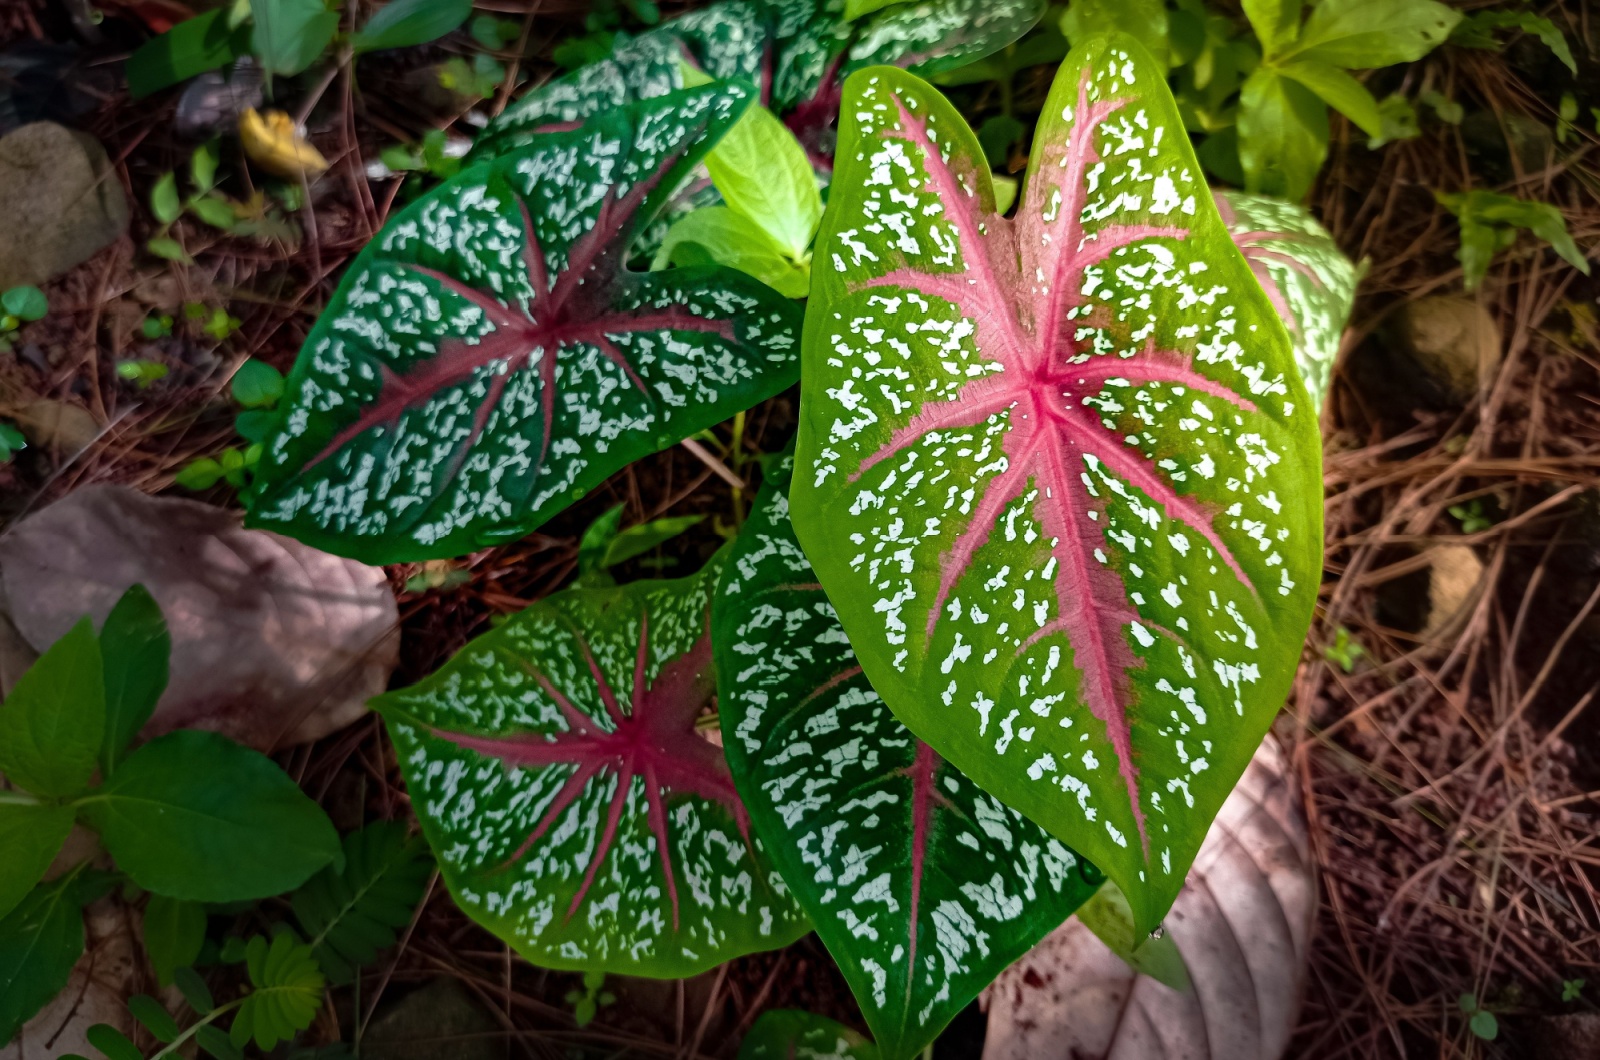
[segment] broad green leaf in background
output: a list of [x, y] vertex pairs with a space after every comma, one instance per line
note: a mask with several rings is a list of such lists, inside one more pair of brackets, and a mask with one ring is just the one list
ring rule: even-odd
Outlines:
[[714, 608], [713, 626], [724, 748], [744, 802], [786, 880], [850, 984], [881, 1051], [890, 1060], [916, 1056], [999, 972], [1057, 926], [1102, 883], [1103, 875], [1036, 825], [979, 788], [907, 729], [874, 692], [792, 531], [787, 494], [793, 459], [774, 464], [727, 563]]
[[1326, 104], [1341, 112], [1371, 137], [1380, 137], [1384, 131], [1383, 120], [1378, 103], [1364, 85], [1339, 68], [1326, 63], [1306, 60], [1283, 63], [1272, 68], [1281, 76], [1297, 82], [1312, 92]]
[[1465, 289], [1474, 290], [1485, 276], [1494, 254], [1514, 243], [1517, 228], [1526, 230], [1547, 243], [1565, 260], [1587, 276], [1590, 272], [1589, 262], [1570, 235], [1563, 213], [1553, 204], [1518, 199], [1497, 193], [1476, 190], [1463, 193], [1436, 193], [1436, 198], [1459, 219], [1462, 241], [1457, 255], [1463, 267]]
[[465, 22], [472, 10], [471, 0], [390, 0], [350, 38], [350, 44], [356, 55], [368, 51], [416, 46], [435, 40], [453, 31]]
[[1290, 333], [1296, 365], [1315, 408], [1320, 409], [1326, 398], [1331, 372], [1353, 307], [1357, 286], [1365, 269], [1345, 256], [1326, 229], [1302, 206], [1282, 200], [1234, 191], [1215, 192], [1217, 208], [1231, 235]]
[[20, 679], [0, 707], [0, 772], [17, 786], [40, 796], [68, 797], [82, 790], [92, 779], [106, 727], [106, 700], [100, 648], [90, 619], [84, 618], [45, 651]]
[[905, 0], [845, 0], [844, 18], [848, 21], [854, 21], [866, 15], [898, 3], [905, 2]]
[[270, 759], [213, 733], [182, 729], [151, 741], [129, 755], [109, 781], [77, 803], [89, 824], [97, 830], [122, 871], [143, 889], [170, 897], [206, 903], [271, 897], [297, 887], [339, 855], [339, 839], [322, 810]]
[[1499, 10], [1483, 10], [1465, 16], [1455, 26], [1450, 35], [1450, 42], [1460, 46], [1484, 49], [1494, 49], [1500, 46], [1494, 35], [1497, 30], [1514, 29], [1536, 35], [1573, 74], [1578, 74], [1578, 68], [1569, 44], [1560, 30], [1552, 21], [1531, 11]]
[[625, 266], [633, 239], [752, 100], [752, 89], [729, 82], [656, 98], [606, 114], [580, 129], [542, 135], [526, 149], [469, 168], [395, 216], [352, 266], [309, 338], [290, 376], [275, 432], [267, 438], [249, 499], [250, 522], [342, 555], [383, 563], [450, 557], [523, 536], [620, 468], [778, 393], [796, 379], [799, 308], [778, 293], [731, 269], [704, 266], [637, 274]]
[[1254, 70], [1243, 86], [1237, 123], [1239, 156], [1249, 190], [1297, 201], [1307, 194], [1327, 155], [1329, 130], [1326, 106], [1312, 91], [1265, 65]]
[[1349, 69], [1371, 69], [1417, 60], [1443, 42], [1463, 16], [1437, 0], [1324, 0], [1314, 6], [1297, 40], [1278, 57], [1286, 60], [1292, 58], [1322, 62]]
[[251, 31], [249, 25], [229, 26], [229, 8], [223, 7], [179, 23], [170, 30], [144, 43], [127, 59], [126, 70], [130, 92], [137, 99], [210, 70], [218, 69], [250, 51]]
[[234, 1019], [229, 1036], [234, 1048], [241, 1049], [252, 1040], [265, 1053], [310, 1026], [322, 1002], [325, 980], [313, 956], [311, 947], [301, 943], [292, 931], [282, 931], [270, 941], [259, 936], [250, 939], [246, 953], [246, 966], [251, 988]]
[[707, 155], [704, 164], [728, 208], [755, 224], [793, 263], [809, 263], [811, 247], [823, 210], [817, 179], [807, 155], [792, 133], [767, 109], [758, 105], [752, 106]]
[[879, 68], [851, 78], [830, 200], [808, 309], [796, 478], [791, 493], [796, 531], [875, 691], [905, 724], [953, 766], [1105, 871], [1127, 894], [1139, 931], [1153, 930], [1177, 893], [1208, 826], [1285, 697], [1300, 653], [1321, 566], [1321, 475], [1316, 413], [1297, 374], [1285, 329], [1219, 219], [1160, 69], [1134, 40], [1119, 35], [1076, 48], [1057, 74], [1014, 219], [996, 216], [988, 168], [966, 123], [940, 95], [904, 72]]
[[543, 600], [467, 646], [441, 670], [418, 685], [375, 699], [394, 739], [410, 797], [454, 898], [465, 912], [539, 966], [663, 977], [689, 976], [744, 953], [786, 945], [810, 928], [751, 829], [721, 750], [695, 726], [714, 689], [709, 611], [721, 561], [715, 561], [698, 575], [680, 580], [638, 582], [614, 589], [570, 590]]
[[251, 48], [268, 75], [292, 76], [306, 70], [326, 49], [338, 27], [339, 14], [326, 9], [323, 0], [252, 0], [250, 9], [253, 23]]
[[751, 1028], [740, 1046], [737, 1060], [879, 1060], [881, 1054], [876, 1046], [859, 1033], [832, 1020], [805, 1011], [775, 1009], [764, 1012]]
[[685, 266], [719, 264], [735, 269], [758, 280], [788, 298], [804, 298], [810, 290], [810, 257], [808, 252], [799, 263], [776, 243], [768, 233], [753, 221], [725, 206], [707, 206], [687, 214], [669, 227], [651, 266], [659, 270], [671, 263]]
[[1302, 0], [1241, 0], [1244, 12], [1267, 57], [1274, 57], [1293, 43], [1300, 30]]
[[4, 918], [21, 903], [43, 876], [60, 850], [72, 828], [74, 813], [69, 807], [8, 801], [8, 793], [0, 792], [0, 851], [5, 852], [0, 859], [0, 918]]
[[105, 738], [99, 752], [102, 778], [110, 778], [123, 753], [150, 718], [168, 682], [171, 638], [159, 605], [142, 585], [133, 585], [123, 594], [107, 617], [99, 636], [105, 695]]
[[74, 964], [84, 951], [84, 929], [79, 895], [81, 880], [77, 872], [70, 873], [34, 889], [17, 907], [0, 920], [0, 1042], [10, 1042], [25, 1023], [67, 985]]
[[142, 917], [144, 949], [156, 973], [158, 985], [164, 988], [172, 985], [179, 969], [190, 967], [200, 956], [205, 940], [207, 916], [204, 906], [199, 903], [151, 895]]
[[357, 968], [373, 960], [379, 951], [396, 943], [396, 931], [411, 923], [435, 866], [422, 839], [408, 836], [405, 824], [398, 822], [377, 822], [346, 836], [343, 841], [343, 865], [328, 867], [295, 892], [290, 901], [321, 969], [335, 985], [352, 982]]
[[1094, 35], [1113, 32], [1125, 33], [1139, 40], [1163, 66], [1169, 62], [1168, 14], [1165, 0], [1070, 0], [1060, 18], [1061, 33], [1074, 45]]

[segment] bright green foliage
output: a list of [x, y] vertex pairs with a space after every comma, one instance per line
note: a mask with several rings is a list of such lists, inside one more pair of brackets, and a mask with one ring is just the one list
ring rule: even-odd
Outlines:
[[881, 1054], [876, 1046], [858, 1033], [832, 1020], [803, 1011], [774, 1009], [763, 1013], [752, 1027], [741, 1045], [737, 1060], [878, 1060]]
[[1474, 290], [1486, 275], [1494, 255], [1515, 243], [1518, 229], [1526, 230], [1547, 243], [1566, 261], [1587, 276], [1590, 271], [1589, 262], [1573, 240], [1560, 210], [1552, 204], [1519, 199], [1497, 193], [1476, 190], [1463, 193], [1436, 193], [1437, 200], [1459, 219], [1462, 242], [1457, 255], [1463, 269], [1465, 289]]
[[1171, 933], [1145, 934], [1136, 930], [1132, 910], [1125, 896], [1115, 884], [1108, 881], [1081, 905], [1075, 917], [1115, 954], [1136, 971], [1180, 992], [1191, 992], [1192, 986], [1185, 962]]
[[24, 673], [0, 708], [0, 771], [14, 784], [37, 796], [70, 797], [88, 785], [94, 773], [106, 723], [106, 701], [100, 646], [91, 623], [86, 617], [55, 643]]
[[149, 742], [128, 756], [108, 782], [81, 801], [81, 810], [127, 876], [144, 889], [170, 897], [205, 902], [230, 901], [276, 895], [297, 887], [339, 855], [338, 838], [324, 813], [270, 759], [215, 734], [182, 729]]
[[582, 979], [583, 989], [568, 992], [564, 999], [573, 1007], [574, 1022], [580, 1029], [587, 1026], [595, 1019], [599, 1009], [615, 1003], [615, 995], [603, 989], [606, 977], [605, 973], [600, 971], [584, 972]]
[[238, 1010], [231, 1027], [229, 1037], [234, 1047], [241, 1049], [252, 1039], [260, 1050], [270, 1051], [280, 1042], [309, 1027], [321, 1005], [325, 981], [309, 946], [300, 942], [291, 931], [282, 931], [269, 942], [260, 936], [252, 938], [247, 947], [246, 964], [251, 990]]
[[245, 361], [235, 373], [230, 382], [230, 389], [234, 400], [247, 409], [271, 407], [283, 396], [285, 383], [284, 378], [278, 370], [262, 361], [253, 358]]
[[570, 590], [545, 599], [469, 644], [438, 673], [419, 684], [374, 700], [390, 728], [414, 808], [460, 908], [538, 965], [664, 977], [690, 976], [743, 953], [786, 945], [810, 927], [752, 833], [721, 750], [696, 729], [714, 689], [709, 625], [711, 597], [721, 566], [719, 560], [694, 577], [596, 590]]
[[607, 511], [586, 530], [579, 544], [577, 585], [583, 587], [601, 587], [615, 584], [610, 568], [647, 553], [703, 521], [704, 515], [665, 517], [623, 529], [619, 528], [625, 506], [617, 505]]
[[349, 41], [356, 54], [368, 51], [417, 46], [437, 39], [461, 26], [471, 14], [471, 0], [389, 0]]
[[1297, 367], [1315, 408], [1321, 408], [1325, 400], [1330, 376], [1353, 305], [1357, 286], [1364, 271], [1348, 259], [1327, 232], [1304, 207], [1282, 200], [1230, 191], [1220, 191], [1215, 194], [1218, 209], [1232, 237], [1289, 331]]
[[1352, 673], [1358, 661], [1366, 655], [1364, 647], [1354, 639], [1348, 629], [1342, 626], [1337, 629], [1334, 642], [1324, 647], [1324, 657], [1341, 668], [1347, 674]]
[[1063, 921], [1103, 881], [1103, 876], [1033, 823], [976, 786], [901, 724], [870, 686], [835, 614], [793, 534], [787, 497], [792, 458], [769, 464], [767, 481], [728, 559], [712, 620], [725, 748], [737, 784], [759, 834], [766, 838], [777, 864], [852, 988], [885, 1058], [914, 1057], [1004, 968]]
[[81, 876], [75, 871], [33, 890], [16, 908], [0, 920], [0, 1043], [10, 1042], [28, 1019], [67, 985], [73, 965], [84, 951], [84, 933], [80, 896]]
[[130, 92], [137, 99], [206, 71], [219, 68], [248, 53], [252, 34], [248, 24], [232, 22], [228, 7], [207, 12], [178, 24], [168, 31], [144, 43], [128, 59], [126, 70]]
[[1316, 414], [1299, 379], [1283, 327], [1219, 219], [1160, 71], [1133, 40], [1117, 37], [1075, 49], [1056, 76], [1014, 218], [999, 217], [980, 147], [954, 108], [922, 82], [893, 69], [863, 71], [848, 84], [836, 171], [808, 311], [794, 503], [794, 525], [874, 690], [917, 736], [987, 791], [1029, 816], [1119, 882], [1142, 932], [1155, 927], [1175, 896], [1208, 827], [1282, 702], [1293, 676], [1321, 568], [1321, 476]]
[[1490, 9], [1478, 11], [1464, 17], [1450, 33], [1450, 42], [1459, 46], [1483, 49], [1495, 49], [1501, 46], [1495, 35], [1498, 31], [1513, 29], [1537, 36], [1575, 76], [1579, 71], [1568, 42], [1558, 27], [1548, 18], [1527, 10]]
[[1481, 1040], [1492, 1041], [1498, 1037], [1498, 1021], [1494, 1013], [1482, 1008], [1477, 996], [1472, 993], [1463, 993], [1458, 1000], [1458, 1008], [1469, 1017], [1468, 1027], [1472, 1034]]
[[105, 738], [99, 754], [102, 779], [110, 778], [123, 753], [150, 718], [168, 681], [171, 638], [159, 606], [142, 585], [134, 585], [124, 593], [107, 617], [98, 638], [103, 670], [105, 702]]
[[266, 74], [288, 76], [300, 73], [313, 64], [332, 40], [339, 23], [339, 12], [327, 10], [322, 0], [251, 0], [250, 8], [253, 25], [251, 47]]
[[705, 267], [641, 274], [626, 269], [626, 253], [636, 235], [752, 100], [749, 88], [721, 83], [611, 111], [578, 130], [545, 134], [521, 151], [470, 167], [394, 217], [350, 269], [295, 364], [275, 432], [267, 438], [250, 499], [250, 522], [344, 555], [384, 563], [454, 556], [523, 536], [615, 471], [781, 391], [795, 380], [799, 310], [776, 292], [731, 269]]
[[146, 906], [142, 920], [145, 951], [156, 973], [158, 985], [164, 988], [172, 984], [179, 969], [190, 967], [200, 955], [205, 940], [207, 917], [204, 905], [153, 894]]
[[1061, 33], [1074, 45], [1096, 34], [1121, 32], [1134, 37], [1162, 64], [1168, 63], [1169, 20], [1165, 0], [1069, 0], [1060, 20]]
[[43, 318], [48, 312], [48, 300], [39, 288], [29, 285], [19, 285], [5, 290], [0, 296], [0, 308], [4, 313], [21, 321], [35, 321]]
[[17, 907], [44, 875], [71, 831], [74, 815], [69, 807], [0, 801], [0, 850], [5, 854], [0, 860], [0, 919]]
[[291, 898], [295, 914], [311, 945], [319, 965], [334, 984], [352, 982], [356, 968], [373, 960], [379, 951], [394, 944], [397, 931], [412, 921], [434, 868], [423, 840], [408, 836], [404, 823], [378, 822], [346, 836], [343, 842], [343, 866], [329, 866], [299, 889]]
[[12, 424], [0, 419], [0, 463], [8, 463], [18, 451], [27, 447], [26, 437]]

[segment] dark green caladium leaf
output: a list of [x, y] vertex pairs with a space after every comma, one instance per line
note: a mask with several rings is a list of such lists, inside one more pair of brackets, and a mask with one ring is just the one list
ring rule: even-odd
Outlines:
[[624, 263], [634, 236], [753, 99], [752, 89], [721, 83], [653, 99], [599, 116], [578, 130], [541, 135], [530, 147], [469, 168], [396, 216], [357, 259], [306, 342], [263, 450], [250, 500], [250, 521], [337, 553], [377, 564], [453, 556], [525, 535], [613, 472], [781, 391], [795, 380], [798, 310], [791, 302], [744, 274], [714, 265], [635, 274]]
[[540, 602], [466, 647], [438, 673], [418, 685], [374, 700], [396, 743], [412, 801], [451, 892], [462, 909], [540, 966], [664, 977], [689, 976], [744, 953], [787, 945], [810, 927], [750, 829], [722, 751], [696, 726], [714, 691], [710, 633], [710, 601], [721, 566], [717, 559], [699, 575], [675, 581], [636, 582], [621, 588], [565, 591]]
[[714, 611], [713, 635], [719, 674], [719, 703], [728, 760], [757, 830], [842, 970], [885, 1057], [914, 1057], [1011, 962], [1055, 928], [1097, 889], [1104, 876], [1032, 822], [986, 793], [899, 722], [869, 684], [834, 611], [793, 535], [787, 497], [792, 458], [775, 464], [727, 563]]
[[1283, 327], [1218, 217], [1160, 68], [1131, 37], [1089, 39], [1062, 64], [1036, 134], [1033, 156], [1014, 219], [997, 215], [990, 173], [976, 138], [938, 91], [892, 67], [860, 72], [847, 84], [841, 145], [808, 308], [796, 479], [791, 493], [796, 530], [874, 688], [912, 731], [973, 780], [1091, 860], [1122, 886], [1141, 932], [1155, 928], [1174, 897], [1211, 821], [1287, 692], [1310, 616], [1321, 556], [1320, 454], [1315, 413], [1299, 380]]
[[1352, 312], [1356, 289], [1366, 267], [1354, 264], [1339, 248], [1329, 233], [1303, 206], [1284, 200], [1231, 190], [1215, 192], [1218, 209], [1233, 238], [1291, 334], [1295, 361], [1315, 408], [1321, 409], [1344, 331]]
[[880, 1053], [876, 1046], [859, 1033], [832, 1020], [805, 1011], [776, 1009], [765, 1012], [754, 1024], [741, 1044], [737, 1060], [879, 1060]]
[[777, 111], [808, 146], [820, 147], [836, 117], [843, 79], [854, 70], [881, 63], [899, 65], [928, 76], [974, 62], [1015, 42], [1041, 20], [1046, 0], [924, 0], [896, 4], [853, 22], [846, 20], [840, 0], [723, 0], [671, 20], [656, 29], [618, 44], [611, 56], [534, 89], [504, 111], [480, 136], [469, 158], [489, 157], [519, 147], [537, 132], [566, 126], [627, 103], [676, 91], [684, 86], [682, 65], [686, 60], [714, 79], [740, 79], [761, 86], [761, 100]]

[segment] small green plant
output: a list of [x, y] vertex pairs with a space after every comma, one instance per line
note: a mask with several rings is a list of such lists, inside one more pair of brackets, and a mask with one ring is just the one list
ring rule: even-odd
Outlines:
[[1456, 24], [1449, 37], [1450, 43], [1464, 47], [1490, 50], [1502, 47], [1502, 41], [1495, 35], [1506, 30], [1516, 30], [1537, 36], [1575, 76], [1579, 70], [1567, 40], [1553, 21], [1532, 11], [1492, 9], [1479, 11], [1464, 17]]
[[284, 394], [285, 380], [278, 370], [260, 360], [248, 359], [240, 367], [229, 384], [232, 396], [241, 408], [235, 419], [235, 430], [249, 445], [242, 449], [230, 446], [213, 456], [198, 457], [180, 470], [174, 480], [176, 484], [190, 490], [205, 490], [224, 480], [236, 489], [247, 487], [261, 454], [261, 443], [272, 426], [275, 407]]
[[169, 368], [161, 362], [144, 359], [138, 359], [119, 362], [116, 366], [117, 376], [134, 384], [138, 389], [144, 390], [169, 375]]
[[1352, 673], [1357, 662], [1367, 654], [1363, 646], [1355, 640], [1348, 629], [1342, 626], [1337, 629], [1334, 642], [1324, 647], [1324, 658], [1337, 665], [1347, 674]]
[[488, 99], [494, 96], [505, 78], [505, 66], [492, 56], [482, 53], [475, 54], [470, 62], [459, 56], [451, 57], [439, 68], [438, 79], [440, 86], [464, 96]]
[[1587, 980], [1583, 978], [1575, 978], [1562, 980], [1561, 998], [1562, 1002], [1571, 1002], [1581, 999]]
[[11, 287], [0, 294], [0, 352], [9, 351], [12, 347], [11, 335], [20, 328], [23, 323], [36, 321], [44, 318], [48, 312], [48, 300], [39, 288], [29, 285]]
[[14, 424], [0, 419], [0, 463], [9, 463], [14, 457], [17, 451], [26, 448], [27, 443], [25, 437]]
[[603, 990], [606, 974], [602, 971], [589, 971], [584, 973], [582, 980], [582, 989], [574, 989], [565, 995], [566, 1002], [573, 1007], [574, 1023], [580, 1028], [586, 1027], [594, 1020], [599, 1008], [608, 1006], [614, 1003], [616, 999], [614, 994]]
[[380, 154], [380, 159], [387, 168], [395, 172], [425, 172], [431, 176], [442, 180], [455, 176], [461, 169], [461, 158], [447, 152], [448, 140], [442, 129], [429, 129], [418, 144], [395, 144], [384, 149]]
[[161, 226], [156, 235], [147, 241], [146, 248], [157, 257], [184, 263], [192, 260], [182, 245], [170, 235], [173, 224], [186, 213], [213, 227], [226, 232], [233, 231], [240, 219], [239, 206], [215, 189], [219, 156], [216, 143], [200, 145], [191, 155], [189, 169], [190, 194], [185, 198], [180, 195], [176, 173], [169, 171], [161, 176], [151, 190], [149, 202], [152, 213]]
[[[620, 525], [625, 506], [617, 505], [598, 518], [585, 532], [580, 542], [578, 556], [578, 575], [575, 584], [584, 587], [603, 587], [617, 584], [610, 568], [647, 553], [703, 521], [704, 515], [666, 517], [623, 529]], [[661, 567], [671, 566], [671, 557], [662, 557]]]
[[1458, 1000], [1458, 1007], [1468, 1018], [1468, 1027], [1473, 1035], [1482, 1041], [1494, 1041], [1498, 1035], [1499, 1027], [1497, 1018], [1493, 1013], [1482, 1007], [1476, 995], [1469, 992], [1461, 995]]
[[1493, 525], [1493, 521], [1485, 514], [1482, 499], [1474, 499], [1466, 504], [1450, 506], [1447, 513], [1458, 521], [1463, 534], [1472, 535], [1488, 529]]
[[141, 322], [139, 332], [144, 339], [151, 340], [171, 336], [174, 320], [170, 314], [159, 314], [147, 318]]
[[1589, 263], [1570, 235], [1563, 213], [1554, 205], [1481, 190], [1460, 193], [1435, 193], [1435, 198], [1459, 220], [1461, 241], [1457, 256], [1462, 265], [1466, 290], [1472, 291], [1482, 282], [1496, 253], [1509, 247], [1516, 241], [1518, 230], [1525, 230], [1549, 244], [1561, 258], [1586, 275], [1591, 271]]

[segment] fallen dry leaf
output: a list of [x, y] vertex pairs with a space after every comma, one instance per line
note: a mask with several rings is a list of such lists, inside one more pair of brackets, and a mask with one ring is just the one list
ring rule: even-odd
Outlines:
[[285, 112], [270, 110], [262, 114], [251, 107], [240, 113], [238, 129], [242, 145], [251, 160], [273, 174], [294, 180], [315, 178], [329, 167], [327, 160], [306, 140], [298, 133], [291, 118]]
[[1278, 1060], [1294, 1027], [1304, 975], [1315, 902], [1315, 885], [1303, 811], [1283, 752], [1269, 735], [1217, 817], [1164, 928], [1186, 963], [1193, 991], [1181, 993], [1131, 969], [1075, 918], [1070, 919], [999, 977], [986, 996], [989, 1018], [984, 1060]]
[[320, 552], [277, 534], [241, 528], [239, 514], [189, 500], [153, 498], [122, 486], [87, 486], [20, 523], [0, 541], [0, 573], [14, 626], [36, 650], [49, 646], [86, 613], [99, 623], [131, 584], [144, 584], [162, 607], [173, 638], [170, 684], [143, 736], [147, 738], [178, 728], [206, 728], [262, 750], [310, 741], [347, 726], [364, 712], [366, 700], [383, 691], [398, 658], [397, 609], [382, 570]]

